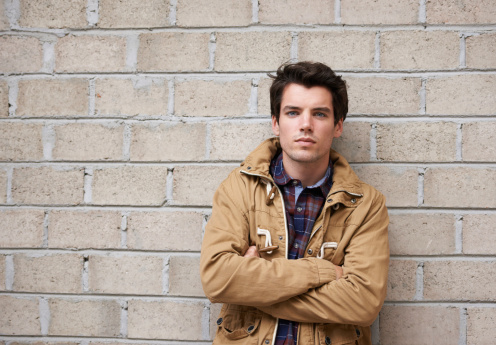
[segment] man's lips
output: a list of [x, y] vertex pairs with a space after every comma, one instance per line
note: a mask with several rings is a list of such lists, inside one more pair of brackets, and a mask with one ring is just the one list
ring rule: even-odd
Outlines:
[[298, 142], [309, 143], [315, 143], [316, 141], [311, 138], [307, 137], [300, 137], [302, 138], [298, 138], [294, 141]]

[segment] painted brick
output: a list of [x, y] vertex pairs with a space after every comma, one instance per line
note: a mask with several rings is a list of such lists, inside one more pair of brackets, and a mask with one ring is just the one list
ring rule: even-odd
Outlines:
[[98, 169], [94, 171], [93, 176], [92, 202], [95, 204], [116, 205], [160, 205], [165, 201], [166, 193], [167, 167], [154, 166], [123, 166], [118, 168], [114, 168]]
[[424, 298], [427, 300], [490, 301], [494, 303], [496, 294], [496, 286], [493, 278], [496, 273], [496, 261], [435, 261], [424, 263]]
[[6, 203], [7, 199], [7, 174], [5, 170], [0, 170], [0, 203]]
[[73, 0], [69, 1], [63, 0], [42, 0], [38, 1], [24, 0], [20, 0], [20, 13], [19, 24], [23, 27], [60, 28], [79, 28], [87, 26], [86, 15], [86, 10], [87, 0]]
[[176, 72], [185, 71], [202, 71], [208, 69], [209, 65], [209, 47], [210, 35], [205, 33], [161, 32], [163, 33], [148, 33], [140, 35], [138, 55], [138, 71], [172, 71]]
[[41, 247], [43, 243], [43, 234], [44, 212], [43, 210], [31, 209], [5, 209], [0, 211], [0, 233], [0, 247], [5, 248], [16, 248], [20, 247], [27, 248], [32, 248]]
[[213, 196], [215, 191], [221, 182], [228, 176], [229, 172], [233, 170], [236, 166], [179, 166], [174, 169], [174, 175], [173, 196], [174, 204], [185, 205], [211, 205]]
[[126, 66], [126, 37], [84, 35], [80, 36], [68, 35], [59, 39], [55, 46], [55, 52], [56, 56], [55, 69], [58, 72], [117, 72], [130, 71], [130, 68]]
[[399, 260], [391, 260], [390, 262], [388, 276], [387, 292], [386, 301], [412, 301], [416, 292], [416, 276], [417, 264], [415, 261]]
[[5, 2], [0, 2], [0, 30], [9, 30], [10, 28], [9, 20], [8, 19], [6, 15], [5, 6]]
[[39, 320], [39, 307], [37, 299], [27, 298], [18, 298], [10, 296], [0, 296], [0, 310], [3, 310], [0, 314], [0, 333], [4, 335], [41, 335], [41, 328]]
[[329, 32], [303, 32], [298, 35], [298, 56], [300, 60], [323, 62], [335, 70], [360, 69], [372, 69], [374, 66], [375, 44], [375, 32], [359, 31], [333, 31]]
[[117, 301], [107, 300], [74, 300], [52, 299], [49, 300], [50, 316], [50, 324], [48, 334], [53, 335], [82, 336], [117, 337], [120, 333], [120, 326], [121, 308]]
[[431, 255], [454, 254], [455, 250], [455, 216], [448, 214], [412, 213], [408, 214], [390, 214], [389, 235], [390, 251], [391, 255]]
[[171, 251], [200, 251], [202, 239], [202, 231], [203, 217], [201, 213], [193, 212], [133, 212], [128, 216], [127, 233], [127, 246], [129, 249]]
[[230, 123], [220, 122], [211, 125], [210, 132], [211, 137], [210, 152], [209, 158], [213, 160], [242, 160], [264, 140], [273, 136], [270, 122], [266, 121], [262, 123]]
[[401, 344], [405, 345], [422, 344], [429, 344], [433, 343], [446, 345], [453, 344], [458, 344], [460, 324], [459, 308], [436, 306], [388, 306], [383, 306], [380, 316], [380, 336], [382, 345], [394, 345]]
[[496, 114], [496, 98], [492, 96], [496, 93], [496, 75], [460, 75], [458, 76], [443, 77], [428, 79], [426, 85], [426, 111], [428, 114], [441, 115], [445, 114], [456, 115], [475, 115]]
[[14, 268], [15, 272], [13, 288], [14, 291], [39, 292], [62, 293], [78, 293], [82, 292], [82, 281], [83, 259], [82, 255], [72, 254], [55, 254], [44, 256], [30, 256], [22, 254], [16, 254], [14, 257]]
[[418, 114], [420, 107], [420, 97], [419, 93], [421, 86], [421, 82], [420, 78], [402, 78], [366, 77], [364, 78], [347, 78], [349, 105], [349, 112], [357, 114]]
[[275, 70], [283, 63], [290, 59], [290, 51], [292, 38], [289, 32], [246, 32], [242, 33], [228, 32], [218, 32], [216, 38], [215, 70], [220, 71], [271, 71]]
[[171, 256], [169, 264], [169, 295], [184, 296], [194, 296], [203, 297], [204, 295], [199, 273], [200, 269], [200, 257]]
[[462, 156], [464, 161], [496, 161], [496, 148], [494, 144], [496, 141], [496, 122], [475, 122], [473, 123], [469, 123], [463, 124], [462, 131]]
[[13, 123], [3, 122], [0, 128], [0, 160], [7, 161], [12, 161], [39, 160], [43, 159], [42, 131], [43, 125], [30, 123]]
[[[76, 342], [62, 341], [31, 341], [27, 340], [29, 341], [22, 341], [24, 342], [16, 341], [9, 342], [9, 345], [76, 345], [80, 344]], [[118, 345], [117, 342], [116, 344], [112, 344], [114, 345]]]
[[98, 26], [102, 28], [141, 28], [164, 27], [169, 25], [169, 0], [147, 0], [145, 4], [140, 0], [122, 0], [118, 2], [111, 0], [100, 0], [98, 12]]
[[8, 85], [6, 81], [0, 80], [0, 118], [9, 116], [9, 112]]
[[0, 73], [30, 73], [39, 71], [43, 65], [43, 58], [42, 45], [39, 39], [34, 37], [16, 36], [11, 36], [3, 35], [0, 39]]
[[48, 246], [51, 248], [75, 248], [79, 249], [88, 248], [94, 248], [98, 249], [107, 248], [119, 248], [121, 243], [121, 221], [122, 217], [120, 212], [99, 210], [93, 211], [54, 210], [49, 213], [48, 236]]
[[425, 162], [454, 161], [456, 157], [457, 124], [449, 122], [424, 122], [384, 123], [377, 124], [377, 157], [379, 160], [392, 161], [416, 161]]
[[271, 114], [270, 103], [270, 87], [272, 84], [272, 79], [267, 78], [263, 78], [259, 80], [257, 92], [258, 94], [258, 114], [270, 115]]
[[66, 204], [75, 205], [81, 203], [83, 199], [84, 169], [80, 168], [74, 169], [66, 169], [55, 167], [42, 167], [38, 168], [30, 167], [14, 169], [12, 185], [12, 198], [15, 203], [32, 204], [53, 204], [62, 205]]
[[206, 136], [206, 125], [201, 123], [147, 123], [136, 125], [132, 127], [132, 133], [130, 153], [130, 157], [132, 161], [186, 161], [203, 160], [205, 156]]
[[482, 0], [470, 2], [462, 2], [455, 0], [428, 0], [426, 3], [426, 13], [427, 23], [432, 24], [492, 24], [496, 15], [496, 2], [489, 0]]
[[[492, 181], [496, 181], [496, 169], [484, 168], [454, 167], [450, 168], [428, 168], [424, 177], [424, 203], [426, 206], [447, 207], [456, 207], [454, 208], [466, 207], [470, 208], [477, 207], [485, 208], [492, 207], [496, 207], [496, 184], [488, 181]], [[487, 181], [489, 183], [481, 183], [481, 181]]]
[[341, 23], [346, 24], [416, 24], [418, 21], [418, 2], [409, 0], [404, 0], [396, 1], [393, 6], [390, 1], [384, 0], [347, 0], [341, 2]]
[[126, 115], [132, 116], [137, 115], [163, 115], [167, 114], [168, 104], [168, 94], [169, 92], [166, 80], [158, 78], [134, 78], [132, 79], [97, 79], [95, 83], [96, 95], [95, 107], [97, 115], [103, 116]]
[[370, 161], [370, 136], [371, 124], [366, 122], [345, 122], [342, 136], [333, 140], [332, 148], [334, 149], [346, 158], [349, 162], [363, 162]]
[[5, 291], [6, 289], [5, 275], [6, 273], [5, 261], [6, 261], [5, 255], [0, 255], [0, 291]]
[[380, 65], [382, 69], [390, 70], [392, 69], [409, 70], [414, 69], [418, 70], [441, 69], [454, 69], [459, 67], [460, 45], [460, 40], [458, 32], [440, 31], [392, 31], [382, 33], [380, 38], [381, 46], [381, 58]]
[[496, 322], [496, 308], [492, 307], [487, 308], [467, 308], [467, 344], [491, 344], [496, 337], [496, 328], [493, 326]]
[[221, 311], [222, 304], [218, 303], [214, 304], [211, 304], [210, 307], [210, 315], [209, 313], [210, 319], [210, 340], [213, 340], [215, 336], [217, 328], [218, 328], [217, 321]]
[[376, 188], [386, 196], [386, 205], [399, 207], [406, 206], [417, 206], [418, 200], [417, 194], [418, 178], [418, 171], [414, 168], [396, 166], [392, 167], [376, 165], [359, 165], [352, 167], [360, 179]]
[[102, 124], [72, 123], [67, 125], [54, 126], [55, 137], [55, 141], [52, 154], [54, 160], [86, 161], [99, 160], [118, 160], [122, 159], [124, 126], [114, 123]]
[[83, 79], [42, 79], [38, 80], [23, 80], [19, 81], [19, 91], [17, 103], [18, 107], [16, 113], [17, 116], [84, 116], [88, 115], [88, 97], [89, 85], [87, 80]]
[[246, 26], [250, 24], [252, 19], [252, 2], [248, 0], [178, 0], [177, 5], [176, 23], [180, 26], [207, 27], [213, 26], [217, 27], [228, 26]]
[[204, 303], [193, 301], [186, 302], [178, 301], [149, 301], [131, 300], [128, 304], [128, 338], [184, 340], [202, 340], [202, 325], [201, 321], [204, 307]]
[[[179, 116], [221, 116], [228, 117], [245, 115], [249, 109], [249, 103], [251, 91], [251, 82], [248, 80], [226, 81], [216, 80], [211, 81], [195, 80], [179, 82], [175, 85], [175, 114]], [[223, 97], [218, 97], [218, 95], [223, 95]]]
[[492, 69], [496, 67], [496, 33], [488, 33], [486, 34], [470, 36], [466, 38], [466, 63], [467, 67], [471, 68]]
[[496, 215], [492, 214], [470, 214], [463, 217], [463, 253], [468, 254], [485, 254], [496, 255], [496, 248], [493, 243], [496, 243], [496, 233], [495, 229], [496, 219]]
[[334, 21], [334, 0], [312, 0], [303, 2], [296, 0], [259, 0], [259, 22], [266, 24], [332, 24]]
[[89, 290], [94, 293], [117, 294], [129, 294], [152, 295], [162, 294], [162, 283], [163, 259], [159, 257], [147, 256], [105, 256], [91, 255], [89, 258]]

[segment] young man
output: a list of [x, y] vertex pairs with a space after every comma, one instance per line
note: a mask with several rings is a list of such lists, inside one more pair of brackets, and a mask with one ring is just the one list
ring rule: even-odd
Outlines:
[[387, 234], [388, 218], [384, 196], [370, 186], [360, 181], [342, 156], [331, 149], [332, 139], [340, 137], [348, 108], [348, 101], [345, 82], [328, 67], [319, 63], [302, 62], [280, 66], [270, 89], [272, 129], [277, 138], [266, 140], [220, 185], [214, 197], [212, 215], [207, 225], [201, 253], [201, 279], [206, 296], [214, 303], [223, 303], [214, 344], [272, 344], [276, 345], [309, 344], [371, 344], [370, 327], [382, 306], [386, 293], [389, 252]]

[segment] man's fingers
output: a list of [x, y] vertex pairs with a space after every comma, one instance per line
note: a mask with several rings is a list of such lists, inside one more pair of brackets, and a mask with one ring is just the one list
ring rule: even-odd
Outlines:
[[257, 250], [256, 246], [250, 246], [244, 255], [244, 257], [260, 257], [260, 256]]

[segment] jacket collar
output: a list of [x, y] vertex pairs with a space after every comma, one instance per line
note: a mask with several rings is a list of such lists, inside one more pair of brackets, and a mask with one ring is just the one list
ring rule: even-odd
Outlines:
[[[241, 164], [241, 171], [247, 174], [260, 176], [267, 179], [272, 182], [274, 182], [269, 172], [270, 164], [273, 157], [281, 151], [279, 140], [276, 136], [264, 141], [253, 151], [249, 155]], [[333, 185], [328, 196], [342, 192], [346, 192], [351, 198], [355, 197], [362, 196], [363, 192], [361, 186], [361, 182], [348, 163], [345, 158], [331, 148], [330, 153], [330, 158], [333, 163]]]

